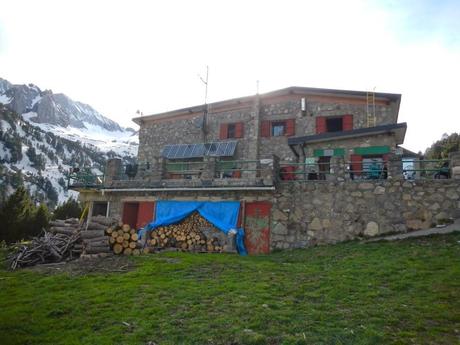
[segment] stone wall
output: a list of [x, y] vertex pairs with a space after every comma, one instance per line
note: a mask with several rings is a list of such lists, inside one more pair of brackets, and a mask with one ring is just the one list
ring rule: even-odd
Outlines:
[[[316, 116], [339, 116], [347, 114], [353, 114], [353, 128], [367, 127], [367, 109], [365, 100], [345, 101], [339, 102], [340, 98], [328, 99], [324, 100], [306, 97], [307, 101], [307, 110], [303, 114], [301, 110], [301, 95], [292, 95], [274, 99], [261, 99], [254, 97], [253, 102], [242, 104], [229, 109], [222, 109], [214, 108], [210, 105], [207, 124], [208, 130], [207, 140], [219, 140], [220, 125], [223, 123], [244, 122], [244, 137], [240, 139], [234, 159], [255, 159], [275, 154], [283, 161], [295, 160], [295, 156], [287, 144], [287, 137], [279, 137], [259, 138], [259, 130], [260, 122], [266, 120], [281, 120], [295, 118], [295, 136], [312, 135], [316, 133]], [[153, 121], [148, 121], [142, 124], [139, 133], [139, 145], [138, 162], [153, 162], [159, 157], [164, 146], [168, 144], [187, 144], [203, 142], [204, 138], [199, 125], [202, 113], [184, 114], [180, 119], [164, 119]], [[381, 102], [376, 105], [376, 113], [377, 125], [396, 123], [398, 110], [396, 104], [391, 102], [387, 104]]]
[[249, 202], [258, 201], [267, 201], [272, 203], [271, 218], [270, 243], [271, 249], [280, 249], [306, 247], [319, 244], [334, 243], [384, 234], [409, 231], [428, 228], [434, 225], [441, 224], [452, 218], [460, 218], [460, 180], [428, 180], [408, 181], [397, 179], [377, 181], [313, 181], [305, 183], [281, 183], [275, 191], [196, 191], [128, 192], [80, 193], [82, 201], [110, 201], [109, 216], [121, 218], [123, 202], [152, 201], [168, 199], [183, 200], [204, 200], [209, 201], [232, 200]]
[[460, 217], [460, 180], [427, 180], [409, 181], [394, 179], [396, 180], [368, 181], [323, 182], [281, 184], [274, 195], [271, 224], [271, 245], [272, 249], [302, 247], [319, 244], [332, 243], [396, 232], [403, 232], [428, 228], [434, 225], [444, 223], [447, 219]]

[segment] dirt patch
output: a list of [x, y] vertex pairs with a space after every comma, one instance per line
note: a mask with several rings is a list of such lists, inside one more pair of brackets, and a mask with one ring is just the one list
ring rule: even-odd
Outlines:
[[71, 275], [84, 275], [94, 273], [122, 273], [132, 271], [136, 266], [134, 260], [133, 260], [126, 256], [117, 256], [113, 255], [108, 257], [88, 259], [80, 259], [64, 262], [45, 264], [37, 265], [23, 269], [46, 274], [54, 274], [67, 273]]

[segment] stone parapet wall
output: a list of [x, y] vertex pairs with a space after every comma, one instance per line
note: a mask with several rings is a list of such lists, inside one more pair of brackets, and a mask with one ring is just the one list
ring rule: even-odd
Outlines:
[[278, 187], [273, 199], [271, 226], [271, 249], [304, 247], [318, 244], [333, 243], [388, 233], [401, 232], [428, 228], [434, 225], [441, 224], [452, 218], [460, 217], [460, 180], [423, 180], [417, 181], [387, 180], [385, 181], [362, 181], [299, 183], [284, 184]]

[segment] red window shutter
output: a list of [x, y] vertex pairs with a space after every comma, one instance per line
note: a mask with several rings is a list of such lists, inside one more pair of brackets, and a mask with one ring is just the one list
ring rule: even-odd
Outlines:
[[262, 121], [261, 126], [261, 136], [264, 137], [270, 137], [270, 121]]
[[235, 137], [238, 138], [243, 138], [244, 136], [244, 126], [243, 122], [239, 122], [235, 124]]
[[228, 124], [221, 124], [220, 127], [220, 134], [219, 139], [224, 140], [222, 139], [227, 139], [228, 135]]
[[316, 134], [326, 133], [326, 118], [322, 116], [316, 118]]
[[351, 170], [354, 175], [361, 175], [362, 169], [363, 168], [362, 165], [363, 157], [360, 155], [354, 155], [354, 154], [350, 156], [351, 162]]
[[295, 135], [295, 119], [288, 119], [286, 122], [286, 136], [291, 136]]
[[353, 115], [344, 115], [343, 118], [343, 130], [345, 131], [352, 130], [353, 128]]

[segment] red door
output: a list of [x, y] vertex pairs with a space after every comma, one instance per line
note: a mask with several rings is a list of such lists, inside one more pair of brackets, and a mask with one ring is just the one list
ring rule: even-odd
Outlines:
[[137, 217], [136, 229], [142, 228], [143, 227], [154, 220], [154, 202], [140, 202], [139, 205]]
[[246, 203], [245, 210], [245, 240], [244, 240], [246, 248], [249, 254], [268, 254], [270, 251], [270, 217], [271, 203], [267, 202], [253, 202], [249, 203]]
[[139, 204], [135, 202], [125, 202], [123, 208], [123, 215], [122, 220], [124, 224], [128, 224], [132, 227], [130, 228], [136, 228], [138, 210]]

